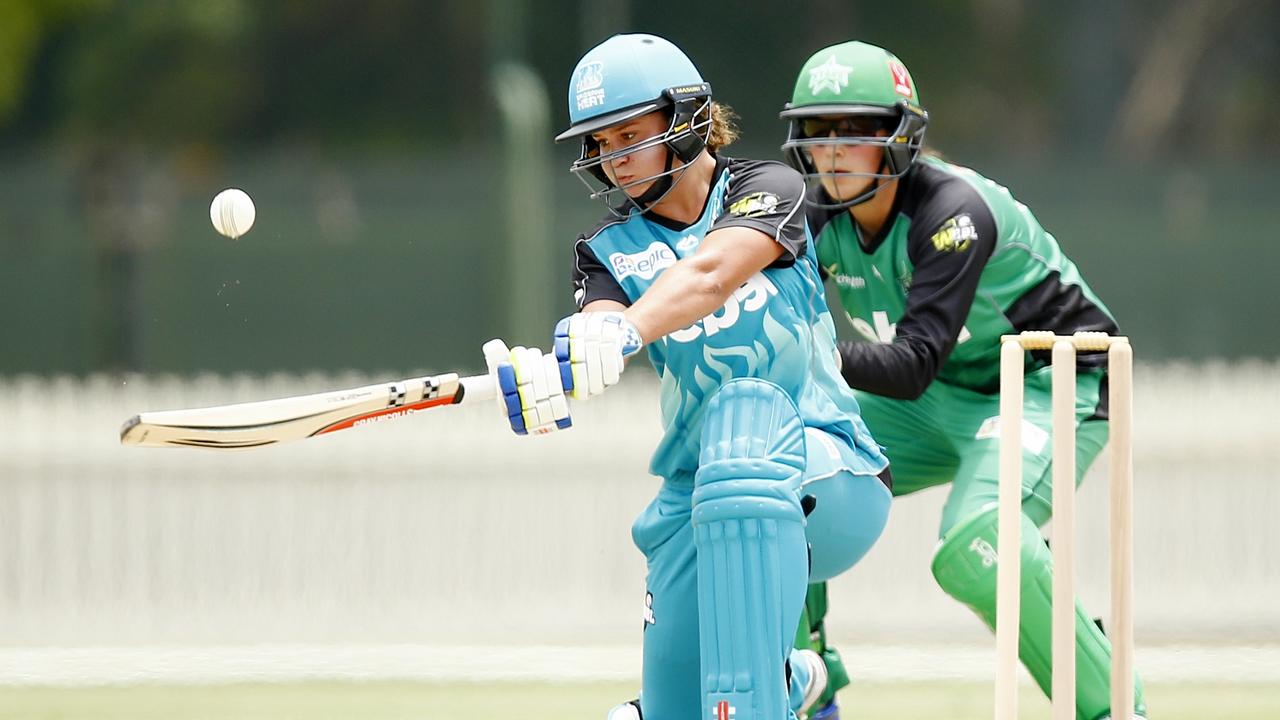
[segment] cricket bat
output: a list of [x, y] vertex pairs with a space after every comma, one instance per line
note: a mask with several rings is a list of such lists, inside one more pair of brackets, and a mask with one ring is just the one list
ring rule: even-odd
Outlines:
[[120, 431], [121, 445], [142, 447], [193, 447], [220, 450], [244, 450], [278, 444], [407, 416], [433, 407], [459, 404], [465, 401], [494, 400], [497, 386], [489, 375], [461, 377], [452, 372], [329, 392], [271, 400], [193, 409], [146, 412], [136, 415], [125, 422]]

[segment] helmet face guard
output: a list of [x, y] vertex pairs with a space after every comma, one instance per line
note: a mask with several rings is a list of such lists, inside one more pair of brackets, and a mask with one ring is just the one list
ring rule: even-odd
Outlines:
[[[572, 164], [570, 170], [585, 183], [593, 199], [602, 199], [614, 214], [623, 215], [636, 210], [644, 212], [665, 197], [683, 177], [686, 169], [704, 150], [712, 127], [711, 89], [683, 51], [665, 39], [649, 34], [615, 35], [588, 51], [579, 61], [569, 82], [569, 128], [556, 137], [556, 142], [578, 138], [583, 146], [579, 159]], [[664, 132], [603, 155], [593, 134], [657, 111], [664, 111], [670, 120]], [[633, 180], [618, 188], [605, 169], [628, 155], [657, 147], [666, 147], [665, 169], [647, 177]], [[634, 198], [627, 191], [646, 184], [650, 186]]]
[[[852, 198], [834, 199], [825, 192], [807, 195], [809, 204], [828, 209], [844, 209], [868, 201], [889, 183], [907, 173], [923, 147], [928, 115], [921, 103], [918, 91], [908, 70], [898, 58], [885, 49], [859, 41], [850, 41], [821, 49], [808, 59], [798, 74], [790, 102], [785, 105], [780, 117], [789, 120], [788, 137], [782, 148], [790, 163], [805, 175], [807, 184], [821, 184], [822, 179], [867, 178], [872, 180], [869, 187]], [[814, 149], [820, 146], [836, 152], [841, 146], [879, 146], [883, 151], [876, 172], [835, 172], [829, 167], [821, 172], [813, 161]], [[835, 201], [819, 204], [813, 196]]]
[[[656, 109], [669, 109], [671, 116], [666, 131], [617, 151], [601, 154], [599, 146], [590, 132], [582, 135], [582, 153], [569, 169], [587, 186], [591, 199], [601, 199], [615, 215], [623, 216], [633, 209], [643, 212], [667, 195], [682, 178], [687, 167], [705, 148], [712, 124], [710, 87], [705, 83], [695, 88], [674, 88], [664, 91], [663, 102], [657, 103]], [[629, 155], [658, 146], [666, 146], [667, 158], [663, 171], [646, 177], [633, 180], [621, 186], [615, 185], [606, 172], [605, 166]], [[595, 128], [594, 133], [656, 110], [643, 106], [638, 114], [623, 113], [622, 118], [610, 124]], [[653, 182], [642, 195], [634, 197], [627, 190]], [[682, 165], [675, 167], [674, 159], [679, 159]]]
[[[809, 204], [826, 209], [844, 209], [868, 201], [889, 182], [905, 175], [923, 147], [928, 117], [924, 110], [904, 101], [893, 107], [859, 106], [834, 106], [784, 110], [783, 117], [789, 118], [788, 140], [781, 146], [789, 162], [804, 175], [808, 186], [821, 185], [822, 178], [869, 178], [875, 181], [865, 190], [854, 197], [827, 203], [809, 200]], [[831, 147], [877, 146], [882, 148], [882, 161], [874, 173], [821, 171], [813, 161], [810, 150], [816, 146]], [[840, 128], [841, 120], [881, 120], [888, 135], [864, 134], [849, 134], [850, 127]], [[823, 197], [829, 197], [824, 188]]]

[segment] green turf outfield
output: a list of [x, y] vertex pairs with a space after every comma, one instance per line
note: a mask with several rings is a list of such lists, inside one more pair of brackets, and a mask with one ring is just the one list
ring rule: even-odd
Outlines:
[[[0, 718], [30, 720], [173, 720], [222, 719], [282, 720], [362, 719], [377, 720], [457, 720], [492, 717], [532, 720], [602, 720], [605, 710], [632, 691], [630, 683], [551, 684], [541, 683], [447, 684], [374, 682], [366, 683], [320, 683], [70, 688], [0, 688]], [[982, 683], [906, 682], [866, 684], [841, 692], [847, 720], [870, 718], [878, 720], [985, 720], [992, 715], [992, 686]], [[1273, 720], [1280, 717], [1280, 684], [1156, 683], [1148, 689], [1154, 718], [1161, 720], [1202, 720], [1206, 718], [1230, 718], [1234, 720]], [[1048, 718], [1048, 703], [1030, 688], [1024, 688], [1021, 718]]]

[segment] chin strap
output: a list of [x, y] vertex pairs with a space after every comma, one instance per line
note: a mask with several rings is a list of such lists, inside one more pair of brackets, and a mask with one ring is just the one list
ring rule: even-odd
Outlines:
[[832, 201], [828, 204], [820, 206], [829, 208], [845, 210], [864, 203], [872, 199], [882, 188], [886, 181], [897, 179], [897, 177], [887, 177], [884, 172], [888, 163], [887, 150], [882, 156], [875, 172], [876, 176], [869, 188], [853, 200], [838, 201], [830, 195], [824, 187], [819, 188], [826, 199]]
[[862, 197], [851, 204], [851, 206], [859, 205], [869, 201], [881, 190], [886, 180], [884, 172], [888, 163], [888, 152], [886, 149], [882, 154], [880, 162], [875, 172], [878, 177], [875, 178], [871, 187], [864, 193]]
[[673, 167], [675, 152], [667, 146], [667, 157], [662, 176], [657, 179], [640, 197], [630, 200], [642, 211], [646, 210], [648, 206], [659, 200], [671, 189], [673, 182], [671, 171]]

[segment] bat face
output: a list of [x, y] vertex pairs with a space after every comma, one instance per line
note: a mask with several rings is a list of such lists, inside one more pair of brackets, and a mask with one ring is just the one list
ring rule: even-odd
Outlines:
[[[219, 449], [248, 449], [277, 443], [280, 440], [263, 437], [258, 439], [232, 439], [237, 428], [186, 427], [179, 425], [164, 425], [143, 421], [143, 415], [135, 415], [126, 421], [120, 430], [121, 444], [145, 447], [201, 447]], [[145, 413], [150, 418], [154, 413]]]
[[272, 400], [203, 408], [142, 413], [127, 420], [121, 428], [122, 445], [145, 447], [193, 447], [223, 450], [251, 449], [306, 438], [407, 416], [437, 406], [461, 403], [465, 400], [492, 399], [495, 393], [492, 380], [487, 376], [460, 378], [455, 374], [447, 373], [325, 393]]

